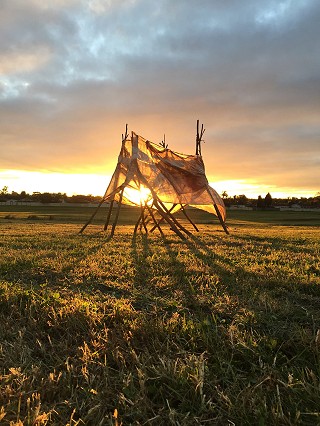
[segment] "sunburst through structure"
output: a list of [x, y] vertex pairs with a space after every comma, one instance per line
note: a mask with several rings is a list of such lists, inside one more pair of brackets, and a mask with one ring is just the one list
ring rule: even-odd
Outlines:
[[182, 211], [195, 230], [198, 230], [186, 211], [187, 206], [196, 207], [214, 214], [218, 217], [224, 230], [229, 233], [225, 223], [226, 217], [226, 211], [223, 201], [216, 191], [210, 186], [206, 177], [204, 165], [201, 154], [201, 140], [204, 132], [203, 124], [199, 133], [199, 122], [197, 122], [196, 155], [188, 155], [175, 152], [171, 150], [166, 146], [159, 145], [147, 140], [133, 132], [128, 136], [127, 129], [122, 141], [122, 145], [117, 165], [108, 187], [96, 210], [80, 231], [81, 234], [87, 226], [93, 219], [103, 202], [110, 202], [109, 210], [104, 228], [108, 228], [114, 203], [118, 203], [111, 233], [112, 238], [116, 227], [120, 210], [122, 204], [140, 206], [141, 213], [135, 228], [135, 233], [140, 225], [147, 233], [158, 229], [162, 236], [161, 223], [166, 222], [175, 233], [182, 239], [191, 234], [175, 217], [175, 212]]

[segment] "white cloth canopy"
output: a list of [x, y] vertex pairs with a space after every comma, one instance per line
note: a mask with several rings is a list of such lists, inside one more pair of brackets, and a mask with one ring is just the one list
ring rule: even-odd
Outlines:
[[203, 161], [201, 155], [186, 155], [178, 153], [151, 142], [132, 132], [131, 138], [123, 141], [116, 168], [104, 196], [104, 200], [113, 199], [119, 201], [122, 192], [122, 203], [133, 205], [139, 205], [146, 202], [152, 207], [153, 194], [168, 207], [175, 205], [196, 207], [217, 215], [216, 207], [220, 213], [222, 220], [226, 220], [226, 211], [223, 201], [216, 191], [210, 187], [206, 175]]

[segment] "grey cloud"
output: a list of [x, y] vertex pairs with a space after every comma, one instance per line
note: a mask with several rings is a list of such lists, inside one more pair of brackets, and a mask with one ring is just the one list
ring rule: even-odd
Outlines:
[[[319, 150], [320, 49], [319, 38], [320, 4], [316, 1], [227, 1], [188, 1], [82, 2], [74, 1], [57, 3], [56, 7], [43, 7], [39, 1], [6, 1], [0, 20], [0, 54], [8, 59], [30, 52], [37, 52], [39, 63], [28, 69], [15, 68], [2, 77], [0, 89], [0, 136], [5, 155], [1, 154], [0, 167], [20, 165], [16, 159], [20, 158], [26, 167], [35, 168], [44, 166], [62, 169], [61, 161], [55, 153], [58, 146], [65, 162], [75, 168], [85, 167], [87, 162], [102, 167], [106, 152], [111, 148], [102, 146], [108, 137], [116, 141], [111, 150], [115, 156], [119, 147], [117, 136], [125, 122], [140, 128], [145, 137], [156, 139], [166, 132], [174, 143], [171, 147], [180, 151], [193, 151], [194, 121], [200, 117], [207, 127], [205, 151], [208, 174], [225, 179], [244, 178], [249, 169], [258, 179], [265, 177], [273, 182], [286, 178], [279, 168], [301, 171], [300, 183], [304, 180], [309, 185], [312, 178], [320, 186], [315, 159]], [[228, 158], [228, 168], [216, 157]], [[186, 148], [186, 137], [192, 140]], [[48, 54], [44, 61], [38, 56]]]

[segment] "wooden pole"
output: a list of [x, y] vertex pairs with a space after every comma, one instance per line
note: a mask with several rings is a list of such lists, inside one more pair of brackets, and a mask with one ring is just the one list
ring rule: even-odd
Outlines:
[[201, 144], [203, 135], [205, 131], [205, 130], [202, 123], [201, 127], [201, 131], [199, 133], [199, 120], [197, 120], [197, 127], [196, 144], [196, 155], [202, 155], [201, 152]]
[[141, 213], [136, 223], [134, 230], [134, 234], [136, 234], [139, 224], [141, 220]]
[[111, 238], [113, 237], [117, 223], [121, 207], [123, 194], [124, 190], [124, 188], [123, 187], [120, 193], [120, 197], [118, 202], [118, 206], [114, 222], [113, 223], [111, 232], [110, 237]]
[[125, 133], [126, 134], [122, 134], [122, 142], [126, 140], [128, 136], [128, 124], [126, 124]]
[[201, 132], [199, 138], [199, 153], [200, 157], [202, 155], [201, 150], [201, 143], [203, 132], [203, 123], [201, 126]]
[[178, 227], [179, 227], [188, 235], [192, 235], [189, 231], [182, 227], [176, 220], [169, 212], [168, 210], [159, 198], [153, 189], [149, 184], [148, 180], [143, 176], [138, 167], [136, 171], [139, 178], [143, 184], [144, 185], [150, 190], [153, 200], [153, 202], [158, 211], [158, 212], [169, 224], [172, 230], [183, 239], [185, 239], [184, 235], [179, 231]]
[[218, 217], [221, 225], [226, 233], [226, 234], [230, 234], [229, 233], [228, 229], [222, 217], [218, 207], [209, 189], [209, 185], [207, 189], [207, 190], [210, 197], [211, 197], [213, 204], [214, 207]]
[[167, 214], [170, 216], [171, 221], [173, 221], [177, 227], [178, 227], [189, 236], [192, 236], [192, 233], [182, 226], [177, 220], [169, 211], [164, 204], [159, 198], [158, 200], [161, 207], [165, 212]]
[[97, 207], [89, 219], [81, 229], [79, 232], [80, 235], [85, 229], [92, 221], [97, 213], [99, 209], [105, 200], [103, 197], [102, 199]]
[[142, 202], [141, 205], [141, 220], [146, 233], [147, 234], [148, 234], [148, 230], [146, 224], [144, 213], [146, 207], [142, 205]]
[[[79, 232], [80, 235], [92, 221], [97, 213], [99, 209], [105, 200], [106, 193], [103, 198], [101, 200], [95, 211], [94, 211], [92, 215], [89, 219], [84, 225]], [[104, 226], [104, 230], [106, 230], [108, 226], [114, 201], [114, 197], [110, 204], [109, 210], [106, 222]], [[122, 142], [127, 139], [128, 135], [128, 124], [126, 124], [125, 135], [122, 134]], [[117, 190], [110, 193], [108, 197], [110, 197], [117, 192]], [[122, 192], [123, 194], [123, 189]], [[121, 198], [122, 200], [122, 195]]]
[[[152, 229], [158, 228], [160, 233], [163, 238], [164, 236], [164, 234], [160, 226], [159, 222], [156, 221], [158, 220], [156, 220], [152, 211], [152, 207], [148, 206], [147, 202], [146, 205], [146, 206], [150, 215], [152, 219], [155, 224], [155, 225]], [[152, 231], [153, 230], [149, 231], [152, 232]]]
[[104, 231], [106, 231], [108, 227], [110, 220], [112, 212], [114, 202], [114, 198], [113, 198], [110, 203], [109, 208], [109, 209], [106, 221], [104, 227]]
[[[167, 216], [169, 217], [170, 221], [174, 223], [176, 225], [175, 228], [179, 228], [189, 236], [192, 236], [191, 232], [189, 231], [181, 225], [171, 213], [171, 209], [169, 210], [167, 209], [165, 205], [160, 199], [155, 192], [151, 186], [149, 186], [149, 183], [145, 177], [143, 176], [138, 167], [137, 168], [137, 173], [140, 179], [143, 183], [150, 191], [155, 205], [159, 213], [161, 214], [160, 208], [166, 215], [163, 219], [167, 220]], [[158, 201], [156, 205], [155, 201]]]
[[164, 133], [164, 138], [163, 139], [160, 143], [160, 147], [161, 146], [166, 149], [168, 148], [168, 143], [167, 145], [165, 139], [165, 135]]
[[[122, 188], [118, 204], [118, 208], [116, 214], [116, 215], [112, 228], [110, 238], [114, 235], [115, 230], [117, 223], [120, 210], [122, 202], [123, 192], [124, 192], [124, 188]], [[113, 197], [111, 202], [109, 208], [108, 214], [106, 222], [104, 226], [104, 230], [107, 230], [111, 216], [112, 212], [113, 205], [115, 200], [114, 201], [114, 197]], [[128, 125], [126, 122], [125, 130], [125, 134], [122, 134], [122, 143], [127, 139], [128, 135]]]
[[155, 200], [154, 198], [154, 204], [156, 207], [158, 212], [167, 222], [170, 226], [173, 231], [182, 239], [186, 239], [185, 237], [180, 230], [179, 230], [171, 219], [172, 217], [172, 215], [166, 213], [158, 204], [158, 200]]
[[[171, 208], [169, 209], [169, 213], [171, 213], [171, 211], [175, 208], [177, 204], [173, 204]], [[161, 218], [158, 222], [159, 225], [165, 220], [162, 216]], [[154, 226], [150, 231], [150, 233], [154, 231], [156, 228], [156, 226]]]
[[197, 127], [196, 142], [196, 155], [199, 155], [199, 120], [197, 120]]
[[187, 213], [185, 208], [181, 205], [181, 209], [187, 219], [192, 225], [197, 232], [199, 232], [199, 230], [195, 224], [191, 219]]
[[217, 203], [214, 203], [214, 207], [215, 209], [220, 222], [223, 228], [227, 235], [228, 234], [229, 236], [229, 232], [225, 223], [223, 220], [223, 219], [217, 205], [215, 204]]

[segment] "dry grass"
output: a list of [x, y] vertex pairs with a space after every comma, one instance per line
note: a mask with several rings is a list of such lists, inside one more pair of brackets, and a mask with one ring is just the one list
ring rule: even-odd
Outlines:
[[320, 424], [320, 373], [319, 362], [320, 340], [320, 292], [319, 251], [320, 229], [315, 227], [297, 228], [258, 224], [233, 227], [231, 235], [227, 236], [211, 225], [202, 225], [200, 235], [184, 243], [166, 230], [168, 237], [165, 242], [156, 235], [132, 237], [132, 227], [118, 227], [114, 240], [108, 241], [93, 225], [85, 236], [75, 235], [80, 226], [37, 223], [15, 223], [1, 224], [0, 251], [0, 423], [6, 425], [217, 425], [267, 425]]

